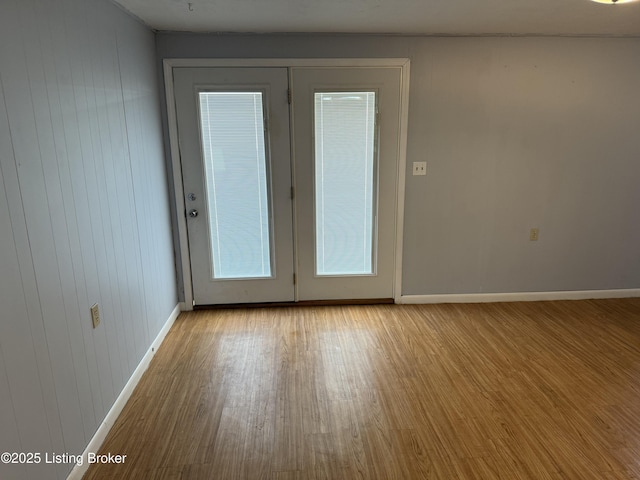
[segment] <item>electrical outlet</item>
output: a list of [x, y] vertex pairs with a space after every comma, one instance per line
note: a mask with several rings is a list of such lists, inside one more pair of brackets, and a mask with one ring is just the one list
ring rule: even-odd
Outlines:
[[100, 316], [98, 304], [97, 303], [90, 307], [90, 309], [92, 321], [92, 324], [94, 329], [98, 327], [101, 321]]
[[426, 175], [426, 162], [413, 162], [413, 176], [422, 176]]
[[538, 241], [539, 235], [539, 228], [532, 228], [530, 231], [530, 241]]

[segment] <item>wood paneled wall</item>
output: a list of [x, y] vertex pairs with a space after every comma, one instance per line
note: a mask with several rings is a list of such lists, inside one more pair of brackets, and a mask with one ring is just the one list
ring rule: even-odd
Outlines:
[[[177, 302], [165, 164], [163, 157], [153, 33], [106, 0], [2, 0], [0, 7], [0, 451], [81, 454]], [[27, 466], [0, 464], [0, 479], [66, 478], [73, 465], [43, 463]], [[89, 307], [98, 302], [103, 322], [96, 330], [92, 329]]]

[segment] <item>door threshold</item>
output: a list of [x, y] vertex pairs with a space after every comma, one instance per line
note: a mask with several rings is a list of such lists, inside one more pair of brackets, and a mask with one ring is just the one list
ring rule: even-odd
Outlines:
[[306, 301], [250, 303], [226, 304], [194, 305], [193, 310], [221, 309], [254, 308], [285, 307], [297, 307], [320, 306], [337, 306], [368, 305], [394, 304], [394, 298], [373, 298], [371, 299], [348, 299], [326, 300], [308, 300]]

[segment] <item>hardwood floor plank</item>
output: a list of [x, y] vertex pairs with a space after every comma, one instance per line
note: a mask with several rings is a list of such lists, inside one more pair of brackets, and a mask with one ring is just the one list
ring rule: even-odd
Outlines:
[[196, 480], [213, 478], [290, 480], [333, 479], [553, 480], [640, 479], [640, 418], [637, 414], [640, 395], [640, 299], [489, 304], [326, 306], [221, 309], [183, 313], [176, 322], [101, 448], [101, 453], [127, 454], [125, 464], [93, 465], [84, 477], [88, 479], [138, 478]]

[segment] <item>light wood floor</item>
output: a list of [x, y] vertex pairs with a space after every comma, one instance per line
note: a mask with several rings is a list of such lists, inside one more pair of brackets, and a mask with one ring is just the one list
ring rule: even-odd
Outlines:
[[86, 479], [383, 479], [520, 479], [585, 480], [640, 479], [640, 299], [471, 305], [313, 307], [201, 311], [180, 315], [100, 451], [128, 455], [124, 465], [103, 465], [89, 470]]

